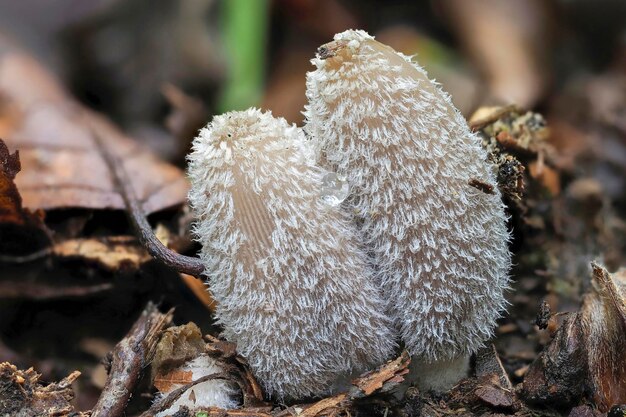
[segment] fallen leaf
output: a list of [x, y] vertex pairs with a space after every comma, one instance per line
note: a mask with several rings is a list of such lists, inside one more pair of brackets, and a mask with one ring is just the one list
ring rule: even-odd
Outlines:
[[497, 375], [501, 387], [512, 390], [513, 386], [503, 366], [499, 356], [493, 344], [485, 347], [476, 353], [475, 366], [474, 365], [476, 376], [480, 378], [490, 374]]
[[158, 415], [168, 415], [177, 413], [184, 407], [201, 410], [206, 407], [216, 406], [231, 408], [239, 402], [235, 399], [239, 397], [234, 374], [233, 376], [227, 370], [228, 366], [210, 357], [206, 354], [202, 354], [179, 367], [165, 374], [158, 374], [154, 382], [155, 386], [166, 399], [172, 394], [178, 397], [172, 402], [166, 401]]
[[367, 373], [352, 381], [352, 385], [356, 387], [366, 396], [370, 395], [374, 392], [382, 388], [384, 384], [392, 380], [399, 383], [404, 379], [404, 375], [408, 373], [408, 366], [411, 361], [410, 357], [407, 351], [403, 351], [399, 357], [394, 360], [388, 362], [375, 371]]
[[200, 330], [196, 324], [191, 322], [184, 325], [172, 327], [165, 330], [161, 336], [156, 347], [154, 358], [151, 364], [152, 370], [152, 376], [155, 380], [161, 376], [165, 375], [174, 370], [188, 361], [197, 357], [203, 353], [205, 349], [205, 344]]
[[582, 394], [588, 394], [600, 411], [607, 412], [612, 406], [626, 402], [626, 351], [623, 346], [626, 335], [626, 270], [621, 270], [614, 274], [609, 274], [607, 270], [593, 262], [592, 288], [584, 297], [581, 310], [567, 317], [557, 331], [552, 341], [530, 367], [524, 380], [521, 395], [530, 403], [566, 406], [576, 403]]
[[0, 138], [0, 253], [7, 254], [22, 254], [28, 252], [34, 252], [50, 243], [43, 221], [43, 212], [39, 211], [34, 213], [23, 207], [22, 198], [15, 183], [16, 176], [22, 169], [18, 150], [11, 154], [5, 143]]
[[236, 375], [236, 381], [242, 391], [244, 408], [255, 407], [263, 407], [267, 405], [264, 401], [264, 396], [260, 385], [254, 376], [246, 359], [237, 353], [235, 344], [227, 341], [222, 340], [210, 335], [204, 335], [208, 342], [205, 348], [208, 355], [220, 361], [224, 366], [228, 365], [230, 373]]
[[622, 270], [610, 275], [607, 270], [593, 262], [593, 288], [584, 298], [581, 311], [582, 315], [581, 323], [585, 332], [585, 340], [587, 344], [590, 382], [594, 402], [601, 411], [607, 411], [614, 405], [626, 403], [626, 349], [624, 349], [624, 340], [626, 340], [626, 270]]
[[115, 271], [121, 268], [132, 268], [137, 269], [144, 263], [153, 259], [138, 242], [136, 238], [129, 236], [118, 236], [116, 237], [90, 238], [88, 239], [72, 239], [56, 244], [52, 249], [52, 253], [57, 256], [63, 258], [78, 258], [90, 262], [96, 263], [108, 270]]
[[164, 374], [157, 375], [154, 381], [154, 386], [161, 392], [168, 392], [173, 390], [176, 385], [184, 385], [189, 383], [193, 381], [193, 371], [184, 371], [177, 369]]
[[102, 116], [87, 109], [69, 96], [60, 86], [57, 80], [30, 56], [8, 45], [5, 39], [0, 38], [0, 94], [5, 104], [0, 109], [11, 108], [18, 112], [17, 116], [12, 114], [10, 119], [18, 121], [9, 126], [4, 126], [6, 143], [13, 148], [21, 150], [22, 174], [15, 180], [26, 208], [46, 210], [71, 207], [95, 209], [124, 209], [124, 201], [115, 186], [107, 165], [98, 148], [94, 134], [98, 135], [110, 150], [118, 156], [129, 175], [132, 186], [146, 214], [186, 202], [188, 184], [182, 172], [177, 168], [159, 160], [150, 152], [142, 147]]
[[[495, 409], [500, 410], [505, 409], [515, 411], [522, 409], [523, 405], [517, 398], [516, 391], [511, 388], [507, 377], [503, 380], [508, 386], [503, 386], [502, 381], [501, 370], [497, 369], [492, 373], [483, 373], [488, 371], [487, 367], [482, 366], [482, 370], [477, 369], [477, 373], [480, 372], [477, 376], [464, 379], [455, 385], [447, 394], [447, 400], [442, 405], [458, 412], [462, 410], [473, 410], [472, 415], [492, 415], [491, 413], [487, 414], [479, 413], [478, 410], [482, 410], [486, 411]], [[484, 354], [492, 355], [486, 347]]]
[[[488, 89], [494, 102], [513, 102], [529, 108], [545, 94], [550, 72], [546, 63], [548, 55], [549, 38], [547, 32], [548, 7], [542, 1], [501, 2], [494, 0], [483, 0], [468, 2], [461, 0], [447, 0], [438, 3], [438, 8], [461, 44], [467, 51], [486, 79]], [[494, 39], [497, 39], [497, 47], [494, 46]]]
[[200, 301], [210, 312], [214, 312], [216, 307], [217, 302], [213, 298], [204, 281], [197, 278], [188, 274], [180, 273], [181, 278], [187, 286]]
[[513, 406], [515, 402], [514, 395], [509, 391], [507, 391], [498, 386], [489, 385], [485, 385], [477, 388], [475, 391], [476, 396], [482, 401], [491, 406], [496, 407], [500, 407], [509, 408]]
[[559, 195], [561, 189], [559, 173], [554, 169], [550, 167], [543, 164], [538, 163], [537, 161], [534, 161], [529, 164], [529, 172], [532, 177], [537, 180], [540, 181], [543, 186], [550, 191], [553, 196]]

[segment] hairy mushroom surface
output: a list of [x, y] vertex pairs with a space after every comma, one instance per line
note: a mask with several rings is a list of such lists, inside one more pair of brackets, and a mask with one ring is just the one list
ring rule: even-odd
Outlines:
[[228, 340], [235, 343], [268, 394], [280, 398], [299, 398], [324, 394], [342, 377], [380, 363], [390, 356], [395, 347], [391, 323], [385, 315], [383, 302], [349, 220], [336, 204], [329, 203], [323, 181], [328, 173], [314, 166], [312, 152], [301, 129], [288, 125], [286, 121], [255, 109], [216, 116], [194, 141], [188, 171], [192, 186], [188, 197], [197, 219], [195, 234], [202, 247], [201, 258], [205, 264], [209, 287], [218, 303], [216, 314]]
[[351, 192], [343, 206], [353, 217], [376, 268], [376, 280], [381, 286], [389, 311], [408, 349], [427, 369], [439, 361], [454, 363], [478, 350], [493, 333], [496, 323], [506, 305], [503, 293], [508, 284], [510, 261], [505, 209], [496, 183], [495, 174], [479, 141], [447, 95], [409, 58], [378, 42], [365, 32], [351, 30], [335, 35], [334, 41], [321, 47], [312, 63], [318, 68], [307, 75], [306, 131], [311, 139], [319, 164], [346, 177]]

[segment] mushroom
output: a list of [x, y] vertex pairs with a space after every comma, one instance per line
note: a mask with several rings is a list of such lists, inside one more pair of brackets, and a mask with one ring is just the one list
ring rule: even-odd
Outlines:
[[316, 167], [313, 162], [313, 153], [301, 129], [260, 110], [250, 109], [216, 116], [194, 141], [188, 171], [191, 184], [189, 199], [197, 220], [194, 232], [202, 247], [201, 254], [210, 288], [217, 303], [216, 315], [226, 337], [248, 361], [253, 372], [268, 394], [283, 399], [294, 399], [325, 394], [338, 381], [350, 374], [384, 362], [396, 347], [391, 323], [384, 313], [383, 302], [349, 219], [339, 208], [332, 189], [323, 188], [332, 174]]
[[[507, 287], [510, 262], [505, 210], [496, 182], [494, 169], [487, 161], [487, 155], [448, 95], [406, 56], [378, 42], [364, 31], [349, 30], [335, 36], [333, 41], [321, 47], [312, 63], [318, 68], [307, 74], [307, 99], [305, 130], [310, 138], [320, 165], [346, 178], [351, 192], [343, 206], [352, 216], [376, 268], [375, 276], [402, 339], [421, 372], [422, 387], [445, 388], [460, 378], [467, 369], [468, 357], [479, 349], [493, 333], [496, 323], [506, 305], [503, 293]], [[428, 381], [427, 374], [442, 375], [442, 368], [457, 370], [455, 375]]]

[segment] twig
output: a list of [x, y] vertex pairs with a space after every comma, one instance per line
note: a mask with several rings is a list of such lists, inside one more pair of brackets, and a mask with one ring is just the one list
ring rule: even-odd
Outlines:
[[353, 380], [351, 389], [347, 392], [341, 393], [331, 397], [325, 398], [314, 403], [306, 405], [293, 406], [274, 414], [274, 417], [290, 417], [296, 415], [300, 417], [315, 417], [339, 415], [349, 407], [353, 401], [369, 396], [378, 391], [388, 391], [399, 384], [404, 380], [404, 376], [409, 372], [408, 367], [410, 363], [410, 357], [407, 351], [403, 351], [399, 357], [381, 366], [374, 371], [368, 372]]
[[232, 374], [243, 395], [243, 408], [256, 408], [268, 406], [263, 400], [264, 396], [261, 387], [252, 373], [246, 359], [236, 352], [236, 344], [221, 340], [211, 335], [205, 335], [205, 339], [209, 342], [206, 346], [206, 352], [212, 357], [221, 363], [222, 367]]
[[[349, 391], [325, 398], [313, 403], [294, 405], [282, 410], [278, 409], [269, 412], [267, 407], [251, 407], [236, 409], [223, 409], [216, 407], [210, 407], [201, 410], [209, 417], [291, 417], [295, 416], [304, 417], [317, 417], [338, 415], [349, 407], [353, 401], [361, 399], [379, 391], [388, 391], [403, 381], [405, 375], [408, 371], [408, 366], [411, 358], [405, 350], [399, 357], [383, 365], [374, 371], [366, 373], [352, 382], [352, 387]], [[203, 377], [172, 392], [162, 401], [152, 407], [139, 417], [151, 417], [168, 406], [190, 387], [210, 379], [222, 379], [229, 374], [218, 373]]]
[[183, 255], [171, 250], [162, 244], [154, 233], [141, 207], [132, 187], [130, 179], [120, 160], [109, 150], [96, 130], [92, 129], [92, 133], [96, 143], [111, 173], [117, 188], [124, 201], [129, 219], [141, 243], [152, 256], [172, 268], [179, 272], [185, 273], [199, 278], [202, 274], [204, 270], [204, 266], [200, 259]]
[[123, 415], [129, 398], [139, 378], [141, 372], [152, 359], [160, 332], [172, 321], [172, 310], [164, 314], [158, 311], [157, 307], [150, 301], [125, 338], [117, 344], [112, 353], [111, 367], [107, 381], [99, 399], [92, 411], [91, 417], [114, 417]]
[[45, 257], [52, 253], [52, 247], [47, 247], [32, 253], [24, 255], [12, 255], [0, 254], [0, 262], [7, 263], [14, 263], [18, 264], [31, 262]]
[[225, 372], [215, 373], [201, 377], [185, 385], [170, 392], [166, 397], [155, 403], [146, 411], [139, 416], [141, 417], [150, 417], [168, 408], [181, 396], [189, 389], [194, 386], [210, 380], [221, 379], [230, 380], [231, 376]]

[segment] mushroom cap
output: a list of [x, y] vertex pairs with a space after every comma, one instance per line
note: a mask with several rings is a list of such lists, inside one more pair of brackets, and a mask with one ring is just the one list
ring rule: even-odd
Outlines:
[[[488, 163], [486, 152], [446, 93], [406, 56], [379, 42], [365, 32], [351, 30], [336, 35], [334, 41], [321, 47], [312, 63], [318, 68], [307, 74], [307, 98], [305, 130], [312, 141], [316, 157], [321, 165], [347, 178], [351, 193], [344, 205], [358, 227], [376, 268], [376, 280], [382, 289], [389, 311], [410, 353], [427, 362], [451, 359], [476, 352], [491, 335], [506, 303], [503, 293], [508, 286], [508, 272], [510, 264], [505, 208], [496, 184], [494, 168]], [[469, 184], [486, 184], [483, 191]]]
[[252, 109], [218, 116], [196, 137], [189, 159], [188, 174], [192, 184], [189, 199], [197, 219], [194, 234], [202, 245], [201, 258], [205, 264], [209, 287], [217, 303], [216, 315], [227, 339], [235, 343], [268, 394], [283, 398], [299, 398], [324, 394], [344, 374], [365, 369], [386, 360], [396, 347], [391, 323], [384, 313], [384, 305], [363, 251], [359, 247], [349, 219], [340, 209], [323, 198], [323, 179], [328, 173], [314, 166], [312, 150], [302, 130], [267, 112]]

